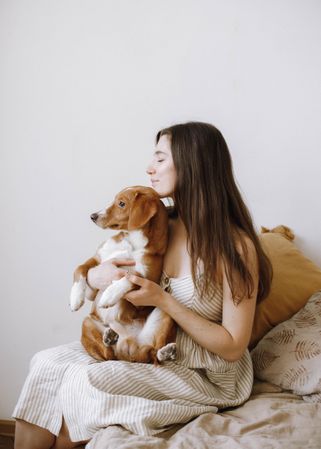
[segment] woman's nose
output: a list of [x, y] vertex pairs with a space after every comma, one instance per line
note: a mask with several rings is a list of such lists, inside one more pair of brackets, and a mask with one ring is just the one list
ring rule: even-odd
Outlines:
[[154, 172], [155, 174], [155, 170], [152, 165], [153, 164], [149, 164], [146, 169], [146, 173], [149, 175], [153, 174]]

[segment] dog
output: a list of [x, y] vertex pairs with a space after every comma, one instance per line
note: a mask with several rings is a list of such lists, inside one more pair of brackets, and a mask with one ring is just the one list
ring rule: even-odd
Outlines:
[[152, 188], [141, 186], [127, 187], [117, 194], [113, 202], [109, 207], [91, 215], [93, 222], [104, 229], [119, 230], [120, 232], [105, 241], [98, 249], [95, 255], [77, 268], [74, 273], [74, 282], [71, 290], [70, 305], [72, 311], [76, 311], [83, 305], [85, 298], [94, 301], [90, 314], [83, 320], [81, 342], [88, 353], [97, 360], [123, 360], [133, 362], [158, 364], [166, 360], [176, 360], [176, 327], [171, 317], [156, 307], [136, 307], [124, 299], [124, 295], [135, 288], [126, 276], [114, 281], [99, 295], [97, 290], [92, 290], [88, 285], [86, 280], [89, 269], [104, 261], [116, 258], [133, 258], [137, 264], [128, 270], [157, 283], [160, 281], [163, 263], [163, 257], [166, 251], [168, 235], [168, 215], [165, 207], [158, 195]]

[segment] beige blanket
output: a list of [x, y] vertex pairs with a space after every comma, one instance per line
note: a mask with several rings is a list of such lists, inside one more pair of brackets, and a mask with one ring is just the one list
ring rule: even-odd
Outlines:
[[286, 392], [282, 392], [281, 389], [270, 384], [256, 382], [250, 399], [242, 406], [215, 414], [210, 413], [202, 415], [184, 426], [179, 426], [156, 437], [150, 437], [134, 435], [120, 427], [114, 426], [99, 431], [85, 449], [230, 449], [321, 449], [321, 404], [306, 403], [298, 396]]

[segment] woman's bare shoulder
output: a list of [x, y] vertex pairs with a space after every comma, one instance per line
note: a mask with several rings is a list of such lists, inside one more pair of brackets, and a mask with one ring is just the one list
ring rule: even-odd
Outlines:
[[236, 250], [239, 254], [247, 266], [253, 266], [257, 265], [258, 259], [257, 255], [257, 251], [254, 243], [250, 236], [244, 231], [239, 229], [234, 233], [235, 239], [235, 246]]

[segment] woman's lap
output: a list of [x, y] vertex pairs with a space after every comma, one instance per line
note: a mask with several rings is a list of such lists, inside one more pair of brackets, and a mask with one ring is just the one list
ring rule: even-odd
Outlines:
[[[79, 341], [38, 352], [33, 358], [30, 365], [30, 371], [13, 415], [42, 427], [54, 434], [58, 435], [62, 425], [62, 416], [65, 419], [72, 441], [86, 440], [92, 437], [97, 429], [118, 423], [134, 433], [155, 434], [174, 422], [183, 422], [207, 411], [217, 411], [213, 399], [213, 387], [195, 371], [171, 362], [160, 367], [144, 364], [135, 364], [118, 361], [98, 362], [87, 354]], [[201, 388], [196, 386], [201, 383]]]

